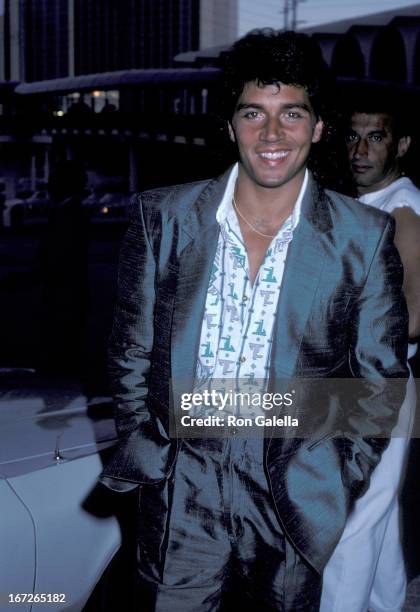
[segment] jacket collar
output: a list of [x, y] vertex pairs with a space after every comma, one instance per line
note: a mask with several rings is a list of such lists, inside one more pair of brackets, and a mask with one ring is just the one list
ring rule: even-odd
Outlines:
[[[191, 203], [182, 229], [191, 239], [195, 239], [207, 228], [217, 225], [216, 212], [225, 192], [226, 188], [232, 168], [230, 168], [218, 178], [210, 181], [197, 200]], [[331, 202], [325, 192], [314, 179], [310, 172], [308, 183], [303, 199], [301, 213], [301, 218], [304, 218], [309, 225], [313, 226], [316, 231], [323, 233], [329, 231], [331, 227], [331, 219], [329, 208]]]

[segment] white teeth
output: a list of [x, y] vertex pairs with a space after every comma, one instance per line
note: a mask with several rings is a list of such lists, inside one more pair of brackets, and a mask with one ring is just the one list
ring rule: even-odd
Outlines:
[[271, 160], [275, 160], [283, 158], [287, 156], [288, 155], [288, 151], [279, 151], [277, 152], [264, 152], [260, 153], [260, 156], [267, 159]]

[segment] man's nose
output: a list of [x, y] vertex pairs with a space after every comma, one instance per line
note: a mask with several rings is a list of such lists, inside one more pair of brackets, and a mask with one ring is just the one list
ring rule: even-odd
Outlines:
[[367, 157], [369, 149], [367, 140], [363, 138], [362, 138], [356, 142], [353, 147], [352, 156], [354, 158], [360, 158]]
[[263, 127], [261, 134], [261, 139], [268, 142], [275, 142], [281, 139], [283, 136], [284, 129], [280, 120], [276, 117], [268, 117]]

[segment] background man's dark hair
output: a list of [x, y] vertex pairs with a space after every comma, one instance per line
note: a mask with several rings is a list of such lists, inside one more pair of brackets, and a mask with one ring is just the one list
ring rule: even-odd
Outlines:
[[343, 99], [343, 105], [348, 121], [353, 113], [382, 114], [388, 115], [392, 121], [393, 136], [398, 139], [404, 136], [411, 136], [415, 128], [415, 123], [413, 120], [414, 101], [408, 92], [397, 87], [378, 83], [343, 83], [341, 86], [341, 95]]
[[348, 175], [345, 151], [338, 134], [339, 115], [331, 103], [336, 98], [334, 79], [324, 60], [320, 49], [316, 42], [305, 34], [288, 31], [279, 31], [269, 28], [253, 30], [239, 40], [222, 57], [223, 76], [220, 114], [224, 121], [231, 121], [237, 102], [247, 82], [255, 82], [263, 86], [278, 83], [305, 88], [317, 118], [321, 118], [325, 124], [321, 141], [312, 147], [308, 165], [316, 177], [324, 186], [343, 190], [342, 182], [348, 183]]

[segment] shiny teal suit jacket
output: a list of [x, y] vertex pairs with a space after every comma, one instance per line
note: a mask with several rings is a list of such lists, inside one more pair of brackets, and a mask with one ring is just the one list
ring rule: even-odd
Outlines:
[[[326, 401], [324, 427], [315, 420], [310, 438], [266, 438], [265, 443], [266, 471], [281, 526], [300, 554], [320, 573], [338, 541], [354, 500], [366, 490], [371, 472], [387, 443], [381, 437], [394, 425], [404, 392], [404, 385], [392, 384], [392, 392], [384, 391], [384, 382], [406, 378], [407, 313], [402, 291], [402, 266], [393, 242], [394, 223], [391, 217], [334, 192], [323, 191], [311, 176], [302, 204], [302, 214], [289, 248], [275, 322], [270, 377], [270, 390], [277, 390], [285, 379], [352, 377], [364, 379], [370, 397], [348, 398], [343, 417], [348, 414], [349, 428], [331, 418], [334, 401]], [[217, 179], [150, 191], [139, 195], [133, 205], [131, 222], [122, 246], [119, 277], [119, 292], [110, 347], [110, 371], [120, 443], [102, 475], [103, 484], [122, 492], [139, 484], [147, 488], [169, 477], [175, 461], [180, 442], [169, 434], [170, 406], [177, 407], [172, 381], [181, 380], [192, 389], [208, 285], [219, 234], [216, 212], [227, 184], [228, 172]], [[307, 423], [311, 421], [311, 405], [302, 410]], [[375, 436], [366, 436], [366, 423]]]

